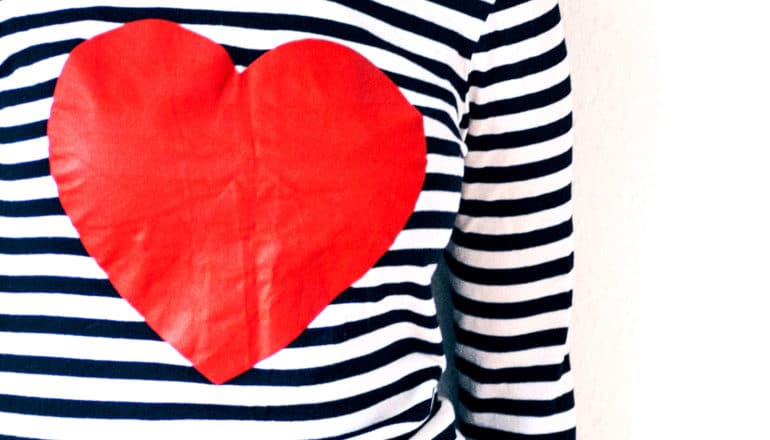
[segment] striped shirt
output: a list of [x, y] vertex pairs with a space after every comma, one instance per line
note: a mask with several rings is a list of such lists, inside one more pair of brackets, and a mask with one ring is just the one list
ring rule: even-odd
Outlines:
[[[308, 0], [268, 2], [154, 0], [122, 1], [73, 0], [55, 1], [1, 0], [0, 5], [0, 438], [85, 439], [206, 437], [286, 439], [570, 439], [575, 437], [572, 384], [566, 340], [572, 292], [571, 147], [570, 80], [557, 0]], [[59, 201], [56, 183], [49, 172], [47, 126], [55, 84], [69, 53], [81, 42], [131, 21], [153, 17], [175, 22], [222, 45], [239, 70], [280, 44], [306, 38], [326, 39], [351, 48], [383, 71], [422, 115], [427, 149], [426, 175], [413, 212], [389, 249], [366, 274], [335, 298], [291, 344], [223, 385], [213, 385], [145, 324], [144, 319], [115, 291], [102, 268], [87, 253]], [[436, 391], [446, 363], [430, 281], [443, 255], [448, 269], [456, 342], [453, 348], [459, 400], [454, 405]]]

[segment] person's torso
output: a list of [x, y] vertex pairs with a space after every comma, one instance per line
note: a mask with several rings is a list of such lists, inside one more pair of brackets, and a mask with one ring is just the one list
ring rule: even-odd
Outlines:
[[[482, 1], [398, 1], [184, 2], [180, 1], [118, 2], [83, 1], [39, 2], [3, 0], [0, 9], [0, 434], [40, 438], [200, 438], [217, 435], [231, 438], [302, 439], [361, 438], [455, 438], [451, 405], [435, 394], [445, 362], [430, 282], [439, 258], [448, 241], [459, 204], [463, 167], [462, 119], [466, 105], [468, 61], [489, 6]], [[358, 281], [335, 298], [291, 344], [224, 385], [212, 385], [145, 323], [143, 317], [119, 296], [98, 264], [87, 253], [58, 199], [57, 187], [49, 171], [47, 127], [56, 80], [71, 51], [83, 41], [128, 22], [153, 17], [174, 22], [223, 46], [239, 71], [280, 44], [308, 38], [331, 40], [354, 50], [386, 74], [422, 116], [426, 150], [425, 178], [413, 211], [388, 251]], [[309, 274], [297, 273], [299, 281]]]

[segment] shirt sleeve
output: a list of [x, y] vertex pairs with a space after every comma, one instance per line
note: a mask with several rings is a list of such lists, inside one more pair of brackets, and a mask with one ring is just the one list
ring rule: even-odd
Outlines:
[[446, 257], [455, 312], [455, 361], [458, 374], [459, 420], [461, 432], [470, 439], [575, 439], [574, 399], [566, 339], [572, 296], [573, 253], [571, 199], [572, 128], [569, 67], [557, 0], [498, 0], [486, 22], [486, 28], [471, 59], [465, 139], [468, 148], [459, 214]]

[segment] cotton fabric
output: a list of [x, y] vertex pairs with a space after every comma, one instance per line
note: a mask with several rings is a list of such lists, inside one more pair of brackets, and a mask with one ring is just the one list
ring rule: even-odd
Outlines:
[[[479, 439], [569, 439], [575, 436], [572, 384], [566, 340], [571, 299], [573, 258], [570, 193], [572, 144], [569, 69], [558, 7], [554, 0], [361, 2], [351, 1], [238, 2], [164, 1], [111, 2], [87, 0], [47, 2], [4, 0], [0, 4], [0, 434], [25, 438], [175, 438], [225, 435], [229, 438], [310, 439], [352, 438]], [[86, 253], [58, 201], [56, 185], [49, 173], [46, 125], [56, 80], [69, 52], [81, 41], [142, 17], [172, 20], [223, 45], [239, 70], [277, 45], [303, 38], [322, 38], [351, 47], [387, 74], [423, 116], [427, 147], [426, 179], [412, 215], [386, 254], [361, 278], [332, 302], [292, 344], [225, 385], [212, 385], [154, 333], [110, 285], [103, 270]], [[446, 365], [430, 282], [443, 253], [449, 270], [454, 308], [459, 397], [457, 409], [435, 390]]]

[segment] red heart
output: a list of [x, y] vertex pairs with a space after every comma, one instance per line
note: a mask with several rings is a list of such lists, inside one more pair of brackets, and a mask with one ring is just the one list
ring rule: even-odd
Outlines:
[[51, 172], [57, 183], [62, 204], [79, 233], [84, 246], [106, 272], [117, 291], [143, 315], [148, 324], [215, 384], [227, 381], [290, 343], [329, 302], [363, 275], [385, 253], [413, 211], [424, 179], [426, 156], [421, 114], [405, 99], [388, 77], [358, 53], [336, 43], [305, 39], [270, 50], [238, 75], [224, 48], [171, 22], [143, 19], [89, 39], [73, 50], [58, 80], [48, 127]]

